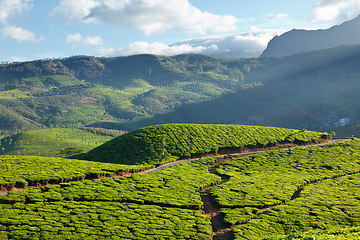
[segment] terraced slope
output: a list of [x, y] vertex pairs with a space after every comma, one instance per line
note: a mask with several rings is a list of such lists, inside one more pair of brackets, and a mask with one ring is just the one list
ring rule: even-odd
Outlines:
[[194, 124], [167, 124], [143, 128], [123, 135], [111, 140], [87, 153], [77, 155], [72, 157], [73, 158], [93, 161], [123, 164], [160, 164], [173, 161], [184, 158], [199, 157], [208, 153], [216, 153], [223, 150], [232, 151], [240, 151], [246, 148], [262, 148], [266, 146], [271, 146], [280, 143], [295, 143], [300, 144], [317, 140], [321, 138], [327, 139], [329, 135], [315, 132], [294, 130], [290, 129], [267, 127], [235, 125], [216, 125]]
[[121, 175], [130, 172], [135, 172], [142, 171], [146, 169], [154, 167], [150, 165], [124, 165], [104, 163], [92, 162], [80, 160], [48, 157], [28, 156], [16, 156], [2, 155], [0, 158], [0, 191], [8, 190], [14, 187], [21, 188], [25, 188], [28, 186], [32, 186], [43, 185], [73, 181], [96, 178], [107, 176]]

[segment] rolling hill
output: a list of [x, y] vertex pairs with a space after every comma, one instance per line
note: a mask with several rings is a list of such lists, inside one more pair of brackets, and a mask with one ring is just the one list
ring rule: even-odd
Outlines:
[[[351, 139], [334, 144], [274, 150], [239, 158], [231, 155], [197, 159], [157, 171], [120, 177], [114, 176], [119, 173], [140, 171], [153, 166], [136, 161], [131, 165], [125, 165], [88, 161], [95, 152], [89, 151], [87, 160], [52, 158], [29, 156], [0, 156], [0, 184], [4, 187], [35, 185], [42, 186], [20, 191], [11, 191], [0, 195], [0, 238], [5, 239], [53, 238], [66, 239], [153, 239], [164, 238], [187, 239], [290, 239], [305, 239], [330, 236], [340, 239], [356, 239], [359, 233], [360, 219], [357, 213], [359, 209], [359, 161], [360, 139]], [[121, 152], [136, 152], [130, 140], [149, 144], [139, 150], [155, 149], [165, 141], [164, 148], [174, 156], [184, 156], [182, 148], [199, 146], [210, 147], [212, 142], [223, 143], [228, 152], [236, 143], [249, 148], [275, 144], [279, 142], [305, 142], [317, 139], [325, 134], [305, 131], [277, 128], [251, 126], [174, 124], [148, 127], [118, 137], [99, 147], [115, 152], [129, 143]], [[175, 146], [170, 143], [171, 136], [184, 136], [187, 141], [178, 140]], [[104, 160], [113, 160], [102, 154]], [[171, 152], [174, 146], [180, 151]], [[149, 164], [154, 161], [147, 159]], [[134, 160], [139, 160], [135, 154]]]
[[315, 132], [267, 127], [233, 125], [177, 124], [166, 124], [164, 125], [152, 126], [140, 129], [118, 137], [86, 153], [72, 156], [71, 158], [102, 162], [106, 162], [122, 164], [162, 164], [180, 159], [189, 158], [200, 157], [207, 154], [216, 154], [219, 152], [240, 152], [246, 149], [255, 149], [267, 147], [282, 143], [291, 143], [302, 144], [328, 138], [328, 135]]
[[82, 152], [86, 152], [116, 137], [125, 133], [124, 131], [93, 128], [80, 127], [78, 128], [54, 128], [29, 131], [23, 132], [0, 139], [0, 155], [28, 155], [52, 157], [62, 157]]

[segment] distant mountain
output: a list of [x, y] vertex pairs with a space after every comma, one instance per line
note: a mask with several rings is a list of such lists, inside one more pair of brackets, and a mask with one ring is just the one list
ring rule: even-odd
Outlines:
[[[155, 116], [162, 122], [207, 123], [217, 123], [271, 126], [277, 126], [300, 129], [308, 129], [322, 131], [331, 131], [341, 119], [350, 118], [352, 123], [360, 123], [360, 96], [358, 92], [360, 85], [359, 77], [360, 71], [358, 64], [360, 60], [360, 44], [298, 53], [290, 56], [274, 57], [265, 57], [254, 59], [245, 59], [246, 64], [253, 64], [245, 74], [244, 81], [235, 93], [228, 93], [211, 100], [179, 106], [172, 112]], [[349, 135], [358, 136], [356, 132]]]
[[131, 131], [146, 126], [167, 123], [208, 123], [245, 124], [294, 128], [299, 129], [320, 130], [330, 132], [337, 126], [341, 119], [350, 119], [353, 124], [360, 122], [360, 96], [358, 92], [360, 88], [359, 76], [360, 44], [298, 53], [290, 56], [234, 59], [229, 59], [193, 54], [187, 54], [170, 57], [151, 55], [139, 55], [115, 58], [100, 58], [81, 56], [64, 59], [5, 64], [0, 65], [0, 137], [23, 131], [55, 127], [72, 127], [83, 126]]
[[319, 49], [335, 47], [341, 45], [356, 44], [360, 44], [360, 15], [354, 19], [343, 23], [341, 25], [337, 25], [325, 30], [304, 30], [294, 29], [281, 35], [282, 36], [276, 36], [269, 42], [267, 47], [261, 55], [260, 57], [271, 56], [280, 56], [289, 55], [306, 51], [319, 50]]

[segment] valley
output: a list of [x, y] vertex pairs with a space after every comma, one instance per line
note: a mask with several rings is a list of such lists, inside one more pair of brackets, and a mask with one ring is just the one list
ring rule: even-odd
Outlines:
[[[77, 56], [68, 58], [8, 63], [0, 65], [0, 239], [251, 239], [268, 240], [325, 238], [331, 235], [343, 239], [357, 239], [360, 233], [358, 211], [359, 140], [358, 87], [358, 60], [360, 45], [348, 45], [285, 56], [244, 59], [228, 59], [196, 54], [187, 54], [170, 57], [144, 54], [126, 57], [104, 58]], [[346, 138], [330, 140], [334, 136]]]
[[91, 127], [130, 131], [151, 125], [167, 123], [189, 123], [245, 124], [282, 127], [340, 133], [351, 132], [350, 136], [358, 134], [357, 126], [360, 117], [357, 113], [358, 105], [357, 84], [359, 45], [349, 45], [300, 53], [288, 56], [244, 59], [229, 59], [192, 54], [188, 54], [171, 57], [151, 55], [141, 55], [113, 58], [100, 58], [81, 56], [55, 60], [40, 60], [31, 62], [4, 64], [0, 66], [0, 82], [2, 89], [0, 96], [0, 128], [2, 137], [25, 131], [48, 128]]

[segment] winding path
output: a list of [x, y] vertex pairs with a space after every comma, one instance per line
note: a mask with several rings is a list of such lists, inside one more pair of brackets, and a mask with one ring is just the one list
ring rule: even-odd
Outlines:
[[[178, 164], [190, 162], [200, 159], [198, 158], [193, 158], [191, 159], [186, 159], [173, 162], [162, 165], [158, 167], [140, 172], [137, 172], [140, 174], [154, 172], [159, 171], [165, 168], [167, 168]], [[297, 146], [289, 148], [280, 148], [283, 150], [295, 149], [299, 147], [308, 147], [318, 145], [324, 145], [333, 144], [337, 143], [352, 140], [350, 139], [335, 139], [327, 142], [316, 144], [312, 144], [300, 146]], [[236, 157], [234, 158], [239, 157], [251, 155], [266, 152], [264, 151], [275, 150], [277, 149], [266, 149], [264, 150], [254, 151], [250, 152], [232, 153], [231, 156]], [[9, 191], [3, 191], [5, 192], [0, 192], [0, 195], [7, 195]], [[219, 157], [226, 156], [229, 154], [224, 154], [220, 155], [215, 155], [213, 156]], [[66, 131], [57, 136], [58, 137], [59, 137], [63, 134], [67, 132], [68, 131]], [[15, 189], [11, 191], [18, 190], [28, 190], [26, 189]], [[125, 176], [131, 176], [131, 174], [127, 175]]]
[[[200, 159], [198, 158], [191, 158], [193, 159], [189, 159], [181, 160], [165, 164], [155, 168], [141, 172], [139, 173], [146, 173], [158, 171], [178, 164], [190, 162]], [[283, 150], [295, 149], [299, 147], [306, 147], [317, 146], [333, 144], [337, 143], [352, 140], [350, 139], [334, 139], [327, 142], [316, 144], [312, 144], [300, 146], [297, 146], [289, 148], [280, 148]], [[244, 156], [256, 154], [265, 152], [271, 150], [277, 150], [275, 149], [264, 149], [266, 150], [254, 151], [250, 152], [232, 153], [231, 156], [235, 157], [235, 158], [239, 156]], [[227, 154], [224, 154], [220, 155], [215, 155], [215, 157], [218, 157], [227, 156]]]

